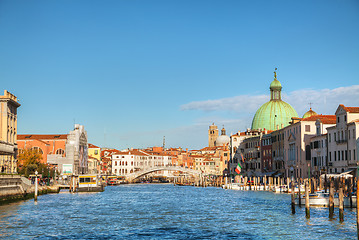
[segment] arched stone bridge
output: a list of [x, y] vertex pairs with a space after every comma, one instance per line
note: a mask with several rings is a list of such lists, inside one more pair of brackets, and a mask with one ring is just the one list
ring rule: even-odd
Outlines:
[[193, 175], [197, 176], [201, 176], [202, 173], [199, 171], [188, 168], [185, 168], [177, 166], [156, 166], [154, 167], [148, 168], [138, 171], [132, 173], [126, 176], [127, 180], [127, 181], [131, 182], [132, 181], [135, 179], [155, 171], [178, 171], [187, 173]]

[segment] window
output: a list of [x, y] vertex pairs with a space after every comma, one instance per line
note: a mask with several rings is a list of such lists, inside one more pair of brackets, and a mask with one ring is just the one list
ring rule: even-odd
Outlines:
[[38, 152], [42, 155], [43, 153], [42, 149], [38, 147], [32, 147], [31, 150]]
[[64, 153], [66, 152], [62, 149], [57, 149], [55, 154], [62, 155], [66, 154]]
[[336, 141], [336, 133], [334, 133], [334, 141]]
[[355, 149], [353, 151], [353, 160], [356, 160]]
[[310, 132], [310, 125], [305, 125], [305, 130], [306, 132]]
[[340, 121], [340, 117], [338, 115], [337, 119], [337, 123], [341, 122]]
[[330, 143], [331, 141], [331, 134], [328, 134], [328, 139]]
[[94, 153], [96, 155], [98, 155], [98, 150], [95, 150]]
[[336, 151], [334, 151], [334, 161], [337, 161], [337, 158]]
[[349, 155], [348, 153], [349, 159], [347, 160], [351, 160], [351, 150], [349, 150]]
[[344, 116], [344, 120], [346, 123], [347, 119], [347, 116], [345, 114]]

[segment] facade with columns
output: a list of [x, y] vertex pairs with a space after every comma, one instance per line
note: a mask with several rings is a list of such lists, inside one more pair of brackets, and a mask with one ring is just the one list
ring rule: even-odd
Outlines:
[[18, 101], [17, 97], [6, 90], [5, 90], [3, 96], [0, 96], [0, 108], [1, 112], [0, 119], [0, 173], [17, 173], [17, 154], [18, 150], [17, 143], [17, 108], [21, 106]]

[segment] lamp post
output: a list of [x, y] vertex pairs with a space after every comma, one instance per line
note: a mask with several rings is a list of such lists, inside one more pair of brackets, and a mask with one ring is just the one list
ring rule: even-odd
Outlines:
[[35, 187], [34, 200], [37, 201], [38, 189], [38, 181], [37, 174], [38, 176], [38, 172], [36, 169], [35, 174]]

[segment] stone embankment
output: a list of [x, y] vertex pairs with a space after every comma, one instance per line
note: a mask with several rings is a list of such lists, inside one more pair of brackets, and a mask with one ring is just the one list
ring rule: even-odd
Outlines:
[[[35, 186], [31, 184], [31, 181], [24, 177], [17, 175], [0, 175], [0, 204], [21, 200], [25, 200], [27, 199], [34, 198], [35, 190]], [[50, 193], [58, 193], [60, 189], [56, 186], [38, 186], [38, 195]]]

